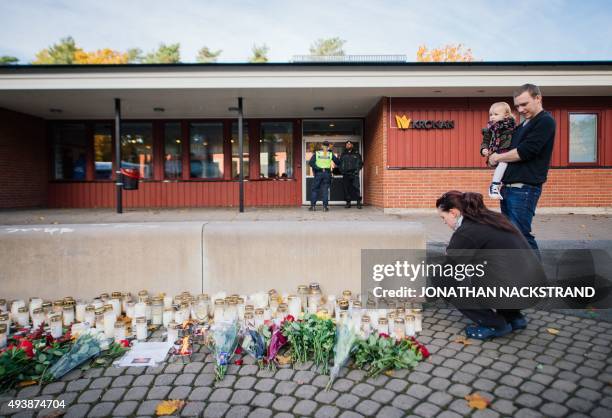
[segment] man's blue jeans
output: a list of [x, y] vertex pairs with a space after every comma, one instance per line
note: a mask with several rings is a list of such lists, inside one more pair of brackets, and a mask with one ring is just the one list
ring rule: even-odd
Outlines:
[[524, 184], [522, 188], [510, 187], [503, 187], [502, 194], [503, 199], [500, 204], [502, 213], [516, 226], [526, 239], [529, 244], [534, 250], [539, 251], [538, 246], [534, 237], [531, 233], [532, 220], [535, 214], [535, 210], [543, 187]]
[[311, 205], [315, 206], [318, 199], [319, 192], [321, 195], [321, 199], [323, 202], [323, 206], [327, 207], [328, 205], [329, 191], [331, 183], [331, 171], [319, 171], [315, 173], [314, 180], [311, 192]]

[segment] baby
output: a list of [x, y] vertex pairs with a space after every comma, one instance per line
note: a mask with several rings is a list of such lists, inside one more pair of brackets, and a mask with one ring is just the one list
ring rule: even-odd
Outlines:
[[[511, 146], [512, 136], [516, 125], [514, 116], [512, 114], [510, 106], [505, 102], [496, 102], [490, 107], [489, 114], [489, 122], [486, 128], [482, 128], [483, 139], [480, 149], [481, 155], [487, 157], [494, 153], [503, 153], [508, 151]], [[503, 199], [500, 192], [501, 186], [501, 180], [508, 164], [504, 162], [500, 162], [495, 169], [492, 182], [489, 188], [489, 196], [494, 199]]]

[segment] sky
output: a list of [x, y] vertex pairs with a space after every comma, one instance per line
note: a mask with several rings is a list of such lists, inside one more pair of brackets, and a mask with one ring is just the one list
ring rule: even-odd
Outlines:
[[339, 37], [345, 41], [345, 54], [405, 54], [410, 62], [415, 60], [418, 46], [424, 44], [431, 48], [460, 43], [471, 49], [476, 60], [489, 61], [612, 60], [612, 2], [605, 0], [533, 0], [529, 1], [465, 0], [458, 1], [314, 0], [225, 0], [221, 1], [193, 0], [26, 0], [20, 1], [0, 0], [0, 56], [6, 55], [18, 57], [21, 64], [31, 63], [37, 52], [69, 35], [86, 51], [107, 48], [123, 51], [136, 46], [146, 52], [154, 51], [162, 43], [181, 43], [181, 62], [194, 62], [198, 50], [204, 46], [223, 50], [218, 62], [247, 62], [254, 44], [266, 44], [270, 48], [268, 56], [270, 62], [290, 62], [294, 55], [307, 54], [312, 43], [319, 38]]

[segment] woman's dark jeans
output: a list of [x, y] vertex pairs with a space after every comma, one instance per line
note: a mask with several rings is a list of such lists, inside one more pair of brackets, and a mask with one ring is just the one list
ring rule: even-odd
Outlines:
[[532, 249], [539, 253], [539, 249], [534, 236], [531, 233], [532, 220], [535, 214], [535, 210], [542, 190], [542, 186], [535, 186], [524, 184], [522, 188], [512, 187], [503, 187], [501, 192], [503, 199], [500, 204], [502, 213], [517, 227], [526, 239]]

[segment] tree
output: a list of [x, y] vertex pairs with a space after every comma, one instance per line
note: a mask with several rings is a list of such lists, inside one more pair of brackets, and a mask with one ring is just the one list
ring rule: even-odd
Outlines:
[[132, 49], [128, 49], [127, 53], [128, 57], [128, 63], [138, 63], [142, 62], [144, 58], [143, 55], [143, 51], [139, 48], [130, 48]]
[[264, 63], [268, 62], [268, 58], [267, 55], [269, 51], [269, 47], [265, 44], [259, 46], [255, 43], [252, 48], [252, 52], [253, 54], [249, 60], [249, 62], [254, 63]]
[[441, 48], [434, 48], [430, 50], [424, 45], [419, 46], [417, 53], [417, 62], [469, 62], [474, 61], [471, 49], [464, 49], [464, 44], [458, 43], [460, 44], [449, 44]]
[[123, 53], [107, 48], [91, 52], [87, 52], [80, 50], [75, 53], [74, 64], [124, 64], [128, 63], [128, 53]]
[[36, 59], [32, 64], [73, 64], [75, 59], [75, 53], [82, 50], [76, 46], [75, 40], [70, 36], [60, 39], [60, 42], [40, 51], [36, 55]]
[[211, 63], [216, 62], [218, 57], [222, 52], [222, 50], [212, 51], [207, 47], [204, 47], [199, 50], [196, 58], [197, 62], [204, 63]]
[[343, 47], [346, 42], [338, 37], [333, 38], [319, 39], [312, 44], [309, 50], [310, 55], [317, 56], [344, 56], [345, 54]]
[[150, 64], [153, 63], [180, 63], [180, 43], [171, 44], [167, 45], [163, 43], [161, 43], [157, 51], [149, 53], [143, 58], [142, 62]]
[[0, 65], [5, 65], [17, 63], [19, 60], [19, 59], [13, 56], [0, 56]]

